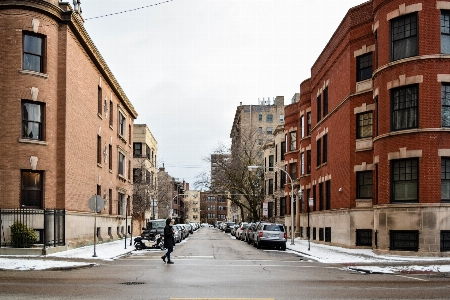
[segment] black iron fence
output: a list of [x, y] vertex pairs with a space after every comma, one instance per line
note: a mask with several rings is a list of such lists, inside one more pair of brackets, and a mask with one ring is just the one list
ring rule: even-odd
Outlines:
[[[27, 245], [27, 241], [24, 240], [29, 238], [26, 231], [30, 230], [36, 234], [32, 234], [38, 239], [33, 239], [33, 246], [42, 245], [42, 247], [53, 247], [65, 245], [65, 210], [51, 209], [0, 209], [0, 247], [8, 247], [22, 245]], [[17, 241], [18, 237], [16, 233], [20, 230], [19, 241]], [[21, 242], [20, 238], [24, 239]]]

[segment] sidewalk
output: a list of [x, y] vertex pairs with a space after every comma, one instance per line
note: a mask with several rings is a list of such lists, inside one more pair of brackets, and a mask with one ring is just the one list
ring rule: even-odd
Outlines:
[[332, 264], [341, 264], [349, 270], [368, 273], [379, 273], [388, 274], [405, 273], [409, 274], [444, 273], [450, 273], [450, 258], [425, 257], [415, 256], [381, 255], [374, 254], [371, 249], [350, 249], [322, 244], [310, 243], [310, 250], [308, 250], [308, 240], [301, 240], [297, 238], [293, 241], [295, 245], [291, 245], [291, 240], [287, 241], [287, 250], [300, 255], [306, 260]]
[[[406, 273], [410, 274], [415, 273], [450, 273], [450, 258], [443, 258], [408, 256], [384, 255], [376, 255], [369, 249], [350, 249], [326, 245], [322, 244], [310, 243], [310, 250], [308, 251], [308, 240], [295, 239], [295, 245], [290, 245], [290, 239], [287, 243], [287, 251], [297, 255], [307, 262], [315, 261], [330, 264], [339, 264], [350, 270], [369, 273], [383, 273], [387, 274], [402, 273]], [[125, 240], [120, 240], [113, 242], [96, 245], [95, 250], [97, 257], [93, 257], [94, 251], [94, 246], [88, 246], [44, 256], [4, 256], [0, 257], [0, 270], [40, 270], [76, 268], [94, 266], [106, 261], [114, 260], [125, 255], [137, 255], [141, 252], [134, 252], [134, 246], [129, 246], [129, 238], [125, 249]]]

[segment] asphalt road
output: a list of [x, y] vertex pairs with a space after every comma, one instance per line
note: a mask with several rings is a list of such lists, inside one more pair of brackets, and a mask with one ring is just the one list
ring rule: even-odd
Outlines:
[[139, 255], [133, 255], [109, 262], [103, 262], [100, 266], [66, 271], [0, 271], [0, 299], [175, 299], [209, 299], [213, 298], [238, 299], [248, 298], [257, 299], [387, 299], [448, 299], [450, 294], [450, 279], [430, 276], [410, 275], [365, 274], [352, 272], [340, 265], [330, 265], [308, 261], [294, 253], [269, 250], [259, 250], [243, 242], [238, 241], [226, 234], [214, 228], [203, 228], [189, 237], [188, 241], [176, 246], [172, 257], [175, 264], [171, 265], [164, 264], [160, 257], [165, 252], [158, 250], [139, 251]]

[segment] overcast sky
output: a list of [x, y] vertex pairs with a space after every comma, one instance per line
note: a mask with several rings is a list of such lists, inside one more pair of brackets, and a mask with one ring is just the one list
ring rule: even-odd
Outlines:
[[289, 104], [293, 95], [298, 92], [300, 83], [311, 76], [309, 70], [350, 8], [365, 2], [361, 0], [128, 0], [83, 0], [81, 4], [86, 29], [98, 49], [139, 115], [135, 123], [147, 125], [158, 143], [158, 165], [164, 165], [171, 176], [192, 183], [200, 172], [209, 170], [209, 165], [202, 161], [221, 143], [230, 144], [230, 133], [236, 109], [239, 104], [258, 104], [258, 99], [285, 96], [285, 104]]

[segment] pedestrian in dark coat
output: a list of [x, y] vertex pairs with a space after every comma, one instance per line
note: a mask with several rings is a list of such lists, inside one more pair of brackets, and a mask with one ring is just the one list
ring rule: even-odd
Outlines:
[[165, 263], [167, 257], [168, 260], [167, 263], [169, 264], [173, 264], [173, 262], [170, 258], [170, 255], [173, 250], [175, 243], [173, 228], [172, 227], [175, 221], [171, 218], [167, 218], [169, 219], [166, 219], [166, 225], [164, 229], [164, 247], [167, 248], [167, 252], [165, 255], [161, 257]]

